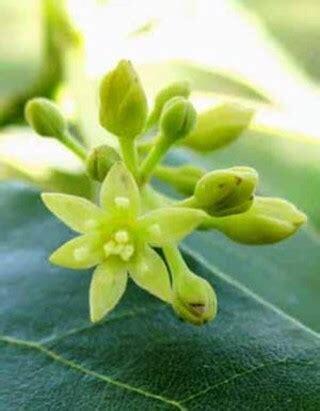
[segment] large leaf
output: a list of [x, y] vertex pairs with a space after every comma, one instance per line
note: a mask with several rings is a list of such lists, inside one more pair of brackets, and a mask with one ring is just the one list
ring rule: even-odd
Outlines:
[[269, 0], [268, 2], [252, 0], [242, 0], [243, 3], [250, 8], [250, 11], [256, 12], [272, 35], [292, 54], [297, 64], [301, 65], [307, 72], [318, 80], [320, 77], [320, 63], [319, 54], [313, 51], [318, 49], [320, 37], [319, 26], [318, 24], [320, 16], [320, 3], [316, 0], [304, 0], [302, 3], [301, 0], [283, 0], [280, 2], [277, 0]]
[[91, 273], [54, 268], [47, 263], [47, 254], [71, 235], [42, 205], [38, 193], [23, 186], [2, 184], [0, 188], [1, 237], [0, 241], [1, 269], [1, 328], [0, 345], [1, 349], [0, 388], [1, 407], [6, 410], [34, 410], [49, 409], [53, 410], [158, 409], [202, 410], [223, 409], [292, 409], [315, 410], [320, 408], [320, 374], [319, 335], [272, 306], [224, 274], [215, 270], [195, 251], [185, 247], [186, 257], [191, 268], [214, 284], [220, 301], [218, 319], [213, 323], [200, 329], [180, 322], [173, 316], [171, 309], [131, 284], [120, 306], [102, 323], [95, 325], [89, 324], [87, 296]]
[[[4, 99], [21, 93], [35, 81], [40, 67], [41, 54], [40, 47], [41, 30], [40, 11], [40, 2], [37, 0], [12, 0], [9, 2], [5, 0], [0, 0], [0, 8], [1, 8], [0, 21], [0, 104]], [[34, 40], [39, 38], [39, 42]]]
[[83, 165], [76, 156], [56, 140], [47, 138], [41, 138], [32, 132], [29, 128], [23, 127], [13, 127], [0, 133], [0, 180], [21, 180], [35, 185], [46, 191], [50, 191], [65, 192], [91, 198], [93, 194], [93, 185], [86, 173]]

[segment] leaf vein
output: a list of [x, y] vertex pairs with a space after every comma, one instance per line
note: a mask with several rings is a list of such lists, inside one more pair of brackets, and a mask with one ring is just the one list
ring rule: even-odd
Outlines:
[[165, 308], [157, 305], [149, 305], [144, 307], [133, 310], [128, 310], [121, 313], [112, 317], [108, 317], [104, 320], [98, 323], [92, 323], [79, 327], [73, 328], [65, 332], [65, 333], [53, 335], [46, 338], [40, 339], [39, 344], [47, 345], [48, 344], [54, 343], [67, 337], [81, 333], [91, 329], [97, 328], [103, 326], [112, 322], [136, 316], [142, 314], [146, 314], [153, 310], [160, 310]]
[[189, 247], [183, 244], [181, 248], [184, 252], [188, 254], [193, 258], [199, 261], [204, 267], [210, 271], [215, 275], [233, 287], [239, 290], [246, 295], [250, 297], [258, 303], [268, 309], [273, 311], [279, 316], [285, 319], [290, 322], [298, 328], [307, 333], [311, 335], [318, 340], [320, 340], [320, 334], [308, 327], [297, 319], [286, 313], [276, 306], [264, 299], [260, 296], [252, 291], [242, 284], [237, 281], [229, 275], [223, 272], [217, 267], [212, 264], [209, 264], [201, 254], [196, 252]]
[[[279, 365], [283, 365], [287, 363], [292, 359], [289, 358], [284, 358], [279, 360], [266, 363], [260, 365], [235, 374], [232, 376], [211, 386], [210, 386], [191, 395], [190, 396], [180, 400], [180, 404], [184, 404], [194, 399], [206, 394], [206, 393], [219, 387], [234, 381], [241, 377], [254, 373], [262, 369]], [[311, 365], [315, 363], [310, 361], [304, 364]]]
[[178, 409], [182, 411], [186, 411], [186, 408], [181, 405], [179, 401], [172, 400], [161, 395], [152, 393], [137, 387], [131, 386], [130, 384], [115, 380], [109, 376], [104, 375], [97, 372], [89, 369], [80, 364], [76, 363], [75, 361], [69, 360], [57, 353], [36, 342], [20, 339], [9, 336], [0, 336], [0, 341], [6, 343], [10, 345], [18, 346], [39, 351], [52, 359], [57, 362], [72, 369], [95, 378], [111, 385], [116, 386], [122, 389], [136, 393], [145, 397], [160, 401]]

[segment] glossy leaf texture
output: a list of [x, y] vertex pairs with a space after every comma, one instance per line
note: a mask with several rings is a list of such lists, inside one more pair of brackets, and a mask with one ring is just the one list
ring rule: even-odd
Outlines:
[[[38, 193], [22, 185], [3, 183], [0, 187], [1, 236], [0, 241], [1, 268], [0, 273], [1, 350], [0, 387], [1, 408], [8, 410], [28, 409], [77, 410], [133, 409], [148, 410], [279, 409], [297, 409], [312, 410], [320, 408], [320, 336], [260, 298], [228, 276], [212, 267], [210, 262], [198, 254], [203, 244], [184, 245], [185, 255], [190, 268], [210, 281], [216, 289], [220, 304], [217, 320], [210, 325], [199, 328], [182, 323], [175, 318], [170, 308], [131, 284], [117, 309], [102, 323], [91, 325], [88, 320], [88, 290], [91, 273], [62, 269], [48, 265], [47, 255], [61, 243], [71, 237], [71, 233], [44, 209]], [[257, 272], [257, 278], [262, 278], [264, 274]]]

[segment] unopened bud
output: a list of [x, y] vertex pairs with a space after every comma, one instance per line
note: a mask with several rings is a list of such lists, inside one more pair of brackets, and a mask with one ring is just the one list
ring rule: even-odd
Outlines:
[[252, 119], [254, 113], [252, 109], [247, 108], [235, 103], [226, 103], [199, 114], [196, 128], [188, 136], [182, 143], [195, 150], [203, 152], [215, 150], [226, 145], [231, 143], [241, 135], [245, 129], [247, 129]]
[[149, 116], [147, 123], [148, 129], [158, 122], [165, 103], [174, 97], [179, 96], [183, 97], [188, 98], [190, 94], [190, 86], [188, 82], [183, 81], [179, 82], [175, 82], [170, 84], [158, 93], [155, 98], [154, 107], [152, 111]]
[[216, 216], [221, 216], [241, 213], [247, 211], [252, 205], [254, 194], [258, 181], [258, 174], [253, 168], [247, 167], [235, 167], [231, 168], [213, 171], [203, 176], [198, 182], [195, 189], [193, 200], [196, 207], [205, 210], [209, 215]]
[[25, 116], [27, 121], [32, 128], [40, 135], [46, 137], [54, 137], [59, 138], [63, 135], [67, 128], [67, 123], [61, 112], [56, 104], [49, 100], [44, 98], [34, 98], [28, 102], [25, 108]]
[[105, 178], [111, 168], [116, 162], [121, 160], [120, 156], [115, 149], [107, 145], [102, 145], [93, 149], [89, 154], [86, 161], [87, 171], [88, 175], [93, 179], [97, 181], [102, 182]]
[[217, 301], [215, 292], [209, 283], [204, 279], [195, 275], [188, 270], [174, 285], [173, 300], [172, 305], [174, 310], [179, 317], [186, 321], [198, 326], [202, 325], [215, 318], [217, 311]]
[[163, 109], [160, 119], [160, 126], [161, 134], [164, 138], [173, 143], [175, 141], [185, 137], [187, 135], [193, 130], [196, 124], [197, 114], [192, 104], [188, 100], [183, 97], [174, 97], [166, 103]]
[[147, 100], [143, 88], [133, 67], [129, 61], [123, 60], [119, 62], [116, 68], [107, 74], [102, 81], [100, 88], [100, 122], [103, 127], [112, 133], [118, 136], [123, 137], [133, 138], [138, 135], [143, 131], [145, 125], [147, 114]]
[[222, 232], [227, 236], [237, 242], [247, 244], [254, 244], [258, 245], [276, 243], [294, 234], [307, 219], [304, 213], [300, 211], [292, 204], [284, 200], [276, 198], [260, 197], [256, 197], [252, 206], [248, 211], [242, 214], [219, 218], [215, 219], [215, 228]]

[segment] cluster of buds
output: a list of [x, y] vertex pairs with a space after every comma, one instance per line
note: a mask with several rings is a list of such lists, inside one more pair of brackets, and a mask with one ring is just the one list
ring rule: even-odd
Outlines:
[[[56, 104], [41, 98], [33, 99], [26, 105], [26, 118], [33, 129], [41, 136], [57, 139], [82, 160], [89, 176], [100, 185], [99, 205], [86, 199], [71, 195], [55, 193], [43, 193], [42, 198], [47, 208], [79, 235], [56, 250], [50, 257], [51, 263], [74, 269], [85, 269], [96, 266], [90, 286], [90, 315], [93, 322], [99, 321], [116, 306], [125, 290], [128, 276], [139, 286], [172, 306], [175, 313], [184, 320], [195, 325], [201, 325], [213, 319], [217, 312], [217, 299], [212, 285], [188, 268], [178, 248], [179, 242], [194, 230], [218, 230], [236, 242], [247, 244], [266, 244], [278, 242], [292, 235], [307, 219], [293, 204], [281, 199], [257, 196], [258, 174], [253, 168], [241, 166], [207, 172], [203, 169], [190, 165], [171, 167], [160, 163], [172, 146], [184, 146], [202, 152], [211, 151], [226, 145], [235, 140], [248, 127], [253, 114], [250, 110], [229, 102], [198, 115], [189, 99], [190, 89], [186, 82], [176, 82], [161, 90], [155, 99], [153, 108], [149, 112], [145, 93], [137, 74], [129, 61], [122, 61], [102, 79], [100, 90], [100, 125], [116, 137], [118, 145], [113, 147], [105, 144], [88, 151], [69, 130], [67, 123]], [[176, 200], [156, 191], [150, 182], [153, 175], [171, 185], [187, 197], [182, 200]], [[161, 249], [160, 254], [154, 248]]]

